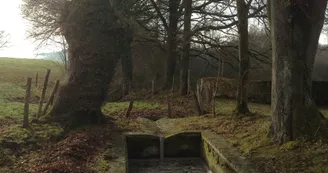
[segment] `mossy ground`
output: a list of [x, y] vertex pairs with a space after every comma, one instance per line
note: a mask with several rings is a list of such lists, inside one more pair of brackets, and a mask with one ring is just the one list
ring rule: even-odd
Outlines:
[[[117, 140], [123, 132], [129, 131], [150, 132], [154, 133], [158, 130], [151, 121], [138, 118], [155, 116], [162, 117], [167, 117], [167, 99], [169, 95], [172, 100], [173, 108], [173, 117], [166, 118], [160, 120], [168, 132], [192, 130], [210, 130], [221, 135], [259, 167], [263, 173], [283, 172], [290, 173], [306, 172], [321, 173], [328, 172], [328, 143], [319, 141], [315, 142], [294, 141], [281, 145], [275, 145], [267, 135], [270, 122], [271, 111], [269, 105], [255, 104], [251, 103], [249, 106], [254, 115], [246, 117], [234, 116], [235, 101], [221, 99], [216, 102], [216, 115], [196, 116], [193, 96], [182, 98], [175, 94], [163, 93], [153, 96], [148, 92], [133, 94], [132, 98], [135, 102], [131, 117], [124, 117], [129, 102], [107, 103], [103, 108], [103, 112], [109, 117], [114, 119], [111, 123], [81, 128], [62, 136], [63, 130], [58, 125], [42, 121], [32, 123], [28, 129], [21, 128], [23, 113], [23, 100], [25, 93], [26, 78], [35, 76], [36, 71], [42, 79], [47, 68], [52, 67], [51, 82], [48, 92], [52, 89], [54, 81], [62, 78], [62, 70], [55, 64], [49, 61], [6, 59], [0, 59], [0, 146], [0, 172], [26, 172], [21, 167], [39, 168], [50, 170], [55, 167], [68, 170], [80, 166], [87, 172], [105, 172], [109, 170], [108, 164], [115, 164], [119, 167], [117, 159], [124, 156], [118, 152], [113, 152], [113, 148], [119, 148], [123, 146]], [[30, 113], [31, 117], [36, 113], [37, 105], [37, 98], [40, 94], [41, 87], [33, 87], [32, 96], [35, 100], [30, 106]], [[62, 163], [55, 165], [57, 156], [63, 157], [67, 165]], [[323, 114], [328, 118], [328, 109], [323, 109]], [[89, 153], [88, 158], [82, 153]], [[40, 79], [40, 86], [44, 80]], [[125, 100], [132, 99], [127, 96]], [[73, 148], [79, 148], [78, 152]], [[65, 147], [70, 149], [65, 151]], [[47, 159], [49, 155], [51, 159]]]
[[[249, 105], [250, 109], [253, 113], [252, 116], [240, 117], [232, 114], [235, 106], [235, 100], [218, 99], [216, 105], [216, 117], [210, 114], [202, 116], [194, 116], [171, 118], [167, 118], [159, 120], [165, 130], [168, 134], [183, 131], [195, 131], [210, 130], [224, 137], [232, 146], [237, 147], [244, 156], [245, 156], [258, 167], [261, 172], [266, 173], [278, 172], [281, 173], [292, 173], [305, 172], [322, 173], [328, 171], [328, 143], [324, 142], [309, 142], [299, 141], [289, 142], [282, 145], [278, 145], [272, 142], [270, 138], [268, 138], [268, 131], [271, 119], [271, 112], [270, 105], [266, 105], [250, 103]], [[144, 132], [148, 132], [149, 128], [145, 127], [140, 121], [133, 121], [123, 118], [119, 118], [118, 124], [128, 130]], [[186, 112], [191, 110], [195, 111], [190, 101], [184, 101], [189, 104], [180, 104], [183, 98], [176, 98], [172, 101], [174, 105], [179, 105], [184, 108]], [[322, 110], [323, 114], [327, 116], [327, 110]], [[142, 104], [146, 104], [144, 100]], [[164, 108], [166, 106], [162, 103]]]

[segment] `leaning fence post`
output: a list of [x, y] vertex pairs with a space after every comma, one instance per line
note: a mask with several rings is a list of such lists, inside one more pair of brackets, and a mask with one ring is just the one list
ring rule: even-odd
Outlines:
[[43, 89], [42, 91], [40, 100], [37, 114], [37, 118], [41, 117], [42, 112], [42, 108], [45, 97], [46, 92], [48, 84], [48, 82], [51, 70], [49, 69], [48, 69], [45, 77]]
[[125, 117], [128, 118], [129, 117], [133, 107], [134, 101], [132, 101], [134, 100], [130, 101], [129, 106], [126, 113]]
[[32, 78], [28, 78], [27, 82], [27, 86], [25, 98], [24, 111], [23, 126], [23, 128], [27, 128], [29, 123], [29, 104], [30, 98], [31, 88], [32, 82]]
[[49, 107], [53, 101], [54, 99], [54, 97], [58, 89], [60, 82], [61, 81], [57, 80], [54, 88], [48, 101], [43, 112], [43, 114], [44, 116], [47, 112]]
[[38, 87], [38, 71], [36, 74], [35, 82], [35, 86]]

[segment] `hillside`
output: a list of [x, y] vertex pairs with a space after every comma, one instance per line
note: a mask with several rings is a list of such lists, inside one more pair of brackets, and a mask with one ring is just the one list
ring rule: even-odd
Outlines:
[[0, 58], [0, 83], [11, 83], [20, 84], [24, 83], [25, 84], [27, 77], [30, 77], [35, 78], [37, 72], [38, 74], [41, 82], [48, 68], [51, 70], [50, 81], [53, 81], [61, 79], [63, 77], [64, 73], [62, 66], [58, 63], [53, 61], [46, 60], [32, 59], [27, 59], [7, 58]]

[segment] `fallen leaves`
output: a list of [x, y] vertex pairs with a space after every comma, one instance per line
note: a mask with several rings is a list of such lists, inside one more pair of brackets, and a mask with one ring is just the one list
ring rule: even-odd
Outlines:
[[54, 145], [47, 148], [40, 152], [41, 157], [34, 162], [30, 163], [25, 171], [28, 173], [90, 173], [94, 172], [88, 169], [88, 163], [90, 159], [96, 152], [101, 140], [97, 139], [97, 135], [84, 132], [80, 132], [69, 136], [63, 140], [59, 142]]

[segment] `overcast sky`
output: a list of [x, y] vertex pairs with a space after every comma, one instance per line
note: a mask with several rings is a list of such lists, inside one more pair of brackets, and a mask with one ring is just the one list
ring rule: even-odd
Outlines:
[[34, 53], [35, 47], [32, 40], [28, 40], [27, 37], [27, 33], [28, 25], [26, 21], [24, 21], [21, 15], [20, 9], [19, 7], [21, 3], [21, 0], [0, 0], [0, 30], [4, 30], [6, 33], [10, 34], [10, 47], [0, 50], [0, 57], [8, 57], [31, 58], [35, 58]]
[[[0, 50], [0, 57], [6, 57], [29, 58], [35, 58], [37, 53], [44, 52], [49, 52], [50, 49], [46, 50], [42, 50], [36, 51], [36, 46], [31, 39], [27, 39], [28, 33], [27, 35], [28, 27], [28, 22], [24, 21], [21, 15], [20, 7], [19, 7], [22, 2], [21, 0], [0, 0], [0, 30], [3, 30], [10, 34], [10, 47]], [[325, 36], [320, 39], [320, 43], [327, 43]]]

